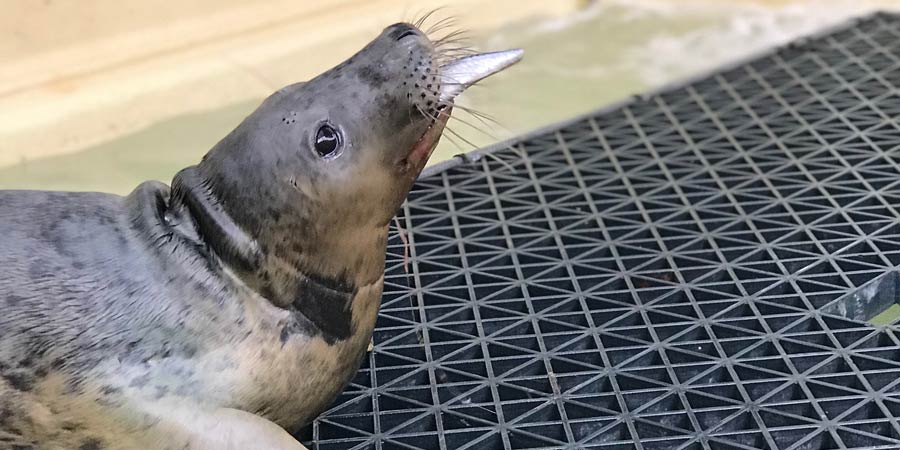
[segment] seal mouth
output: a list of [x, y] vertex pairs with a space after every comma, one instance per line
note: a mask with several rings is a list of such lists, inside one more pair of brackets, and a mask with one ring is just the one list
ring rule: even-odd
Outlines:
[[436, 147], [452, 111], [452, 104], [447, 104], [438, 108], [437, 113], [437, 118], [433, 119], [426, 130], [413, 146], [407, 158], [407, 163], [415, 169], [414, 173], [420, 172], [424, 167]]
[[427, 162], [434, 150], [451, 114], [454, 99], [465, 90], [478, 82], [507, 68], [520, 61], [525, 53], [521, 48], [503, 51], [475, 54], [452, 60], [440, 66], [439, 72], [440, 76], [439, 105], [436, 109], [436, 114], [428, 128], [414, 145], [407, 158], [408, 163], [420, 171]]

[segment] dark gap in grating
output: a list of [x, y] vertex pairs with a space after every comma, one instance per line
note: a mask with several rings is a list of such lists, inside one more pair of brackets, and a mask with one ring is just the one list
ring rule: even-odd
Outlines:
[[397, 236], [390, 237], [384, 301], [375, 332], [376, 349], [332, 408], [298, 436], [312, 449], [625, 449], [666, 450], [900, 448], [900, 329], [889, 313], [900, 297], [900, 125], [900, 103], [893, 92], [900, 88], [900, 15], [877, 14], [684, 86], [669, 89], [514, 142], [517, 152], [498, 147], [491, 152], [515, 168], [514, 172], [489, 158], [449, 164], [418, 180], [401, 214], [412, 238], [409, 278], [403, 271], [403, 247]]

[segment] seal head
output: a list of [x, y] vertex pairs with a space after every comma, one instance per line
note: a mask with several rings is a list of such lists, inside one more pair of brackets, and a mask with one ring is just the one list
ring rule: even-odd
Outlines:
[[212, 249], [212, 256], [254, 292], [273, 305], [290, 313], [289, 319], [278, 325], [283, 345], [318, 338], [332, 348], [331, 354], [312, 354], [312, 343], [296, 349], [297, 363], [319, 367], [320, 378], [307, 376], [310, 393], [293, 404], [305, 407], [303, 414], [289, 407], [267, 415], [291, 426], [289, 416], [303, 422], [329, 404], [357, 369], [372, 333], [383, 286], [384, 258], [389, 223], [436, 146], [452, 110], [453, 98], [469, 85], [516, 62], [522, 52], [494, 56], [478, 55], [447, 62], [439, 47], [413, 25], [402, 23], [391, 26], [353, 57], [308, 82], [295, 84], [276, 92], [206, 155], [199, 165], [185, 169], [176, 176], [166, 216], [174, 228]]
[[200, 229], [203, 240], [250, 285], [279, 306], [288, 306], [295, 301], [298, 274], [316, 277], [344, 292], [377, 281], [383, 270], [383, 250], [387, 226], [436, 145], [452, 107], [440, 99], [440, 80], [435, 47], [425, 35], [409, 24], [395, 24], [347, 61], [307, 82], [290, 85], [272, 95], [238, 127], [212, 149], [198, 166], [187, 168], [175, 178], [171, 217], [177, 217], [181, 206], [188, 206]]

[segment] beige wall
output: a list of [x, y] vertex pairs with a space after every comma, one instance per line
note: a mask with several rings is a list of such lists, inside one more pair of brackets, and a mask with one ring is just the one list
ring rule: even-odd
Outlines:
[[4, 0], [0, 22], [0, 168], [39, 157], [68, 153], [126, 134], [160, 120], [188, 112], [215, 108], [266, 95], [281, 85], [305, 79], [341, 61], [391, 22], [412, 18], [439, 6], [448, 6], [440, 15], [457, 15], [466, 28], [485, 29], [534, 15], [570, 13], [578, 1], [506, 0], [406, 0], [179, 0]]

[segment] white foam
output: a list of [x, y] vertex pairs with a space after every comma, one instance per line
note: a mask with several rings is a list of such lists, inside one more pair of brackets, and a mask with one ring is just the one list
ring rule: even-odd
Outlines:
[[[898, 3], [888, 0], [821, 0], [787, 1], [779, 5], [745, 2], [729, 2], [709, 0], [598, 0], [582, 10], [566, 16], [550, 18], [539, 22], [525, 31], [518, 29], [509, 34], [499, 33], [488, 40], [488, 47], [500, 48], [521, 44], [522, 37], [539, 38], [541, 34], [560, 33], [585, 22], [611, 20], [601, 16], [605, 14], [614, 14], [617, 21], [657, 20], [662, 24], [677, 24], [689, 21], [701, 23], [689, 32], [663, 31], [646, 36], [646, 41], [626, 50], [625, 58], [606, 60], [607, 69], [635, 74], [643, 84], [650, 86], [660, 85], [693, 74], [704, 72], [726, 63], [742, 59], [753, 53], [779, 45], [855, 16], [860, 16], [879, 9], [900, 10]], [[607, 72], [599, 67], [580, 67], [576, 64], [563, 70], [547, 66], [541, 68], [558, 76], [584, 78], [601, 76]]]
[[[731, 7], [727, 9], [720, 7], [703, 10], [696, 7], [690, 9], [693, 14], [701, 13], [713, 20], [713, 25], [699, 28], [684, 34], [661, 34], [650, 37], [645, 45], [632, 50], [629, 60], [633, 70], [649, 85], [656, 85], [668, 82], [672, 79], [710, 70], [725, 63], [741, 59], [751, 54], [782, 44], [853, 17], [890, 7], [898, 10], [898, 5], [894, 5], [844, 0], [831, 0], [826, 3], [821, 1], [795, 2], [776, 7], [753, 4]], [[658, 3], [652, 0], [642, 0], [634, 3], [641, 5]], [[669, 13], [674, 15], [686, 13], [676, 11]]]

